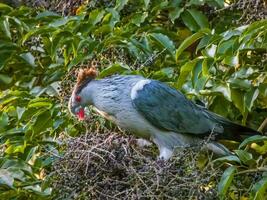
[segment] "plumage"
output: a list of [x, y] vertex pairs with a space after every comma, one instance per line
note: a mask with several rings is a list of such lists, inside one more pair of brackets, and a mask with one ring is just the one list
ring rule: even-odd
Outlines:
[[[147, 79], [141, 76], [129, 75], [117, 75], [102, 79], [95, 80], [88, 76], [89, 81], [84, 78], [82, 88], [80, 84], [76, 84], [69, 102], [69, 109], [73, 114], [80, 115], [81, 109], [87, 106], [92, 105], [96, 109], [99, 114], [115, 123], [120, 127], [140, 137], [151, 140], [156, 143], [160, 151], [160, 157], [167, 159], [171, 156], [175, 147], [185, 147], [199, 144], [204, 138], [212, 135], [216, 139], [241, 139], [241, 135], [253, 135], [258, 133], [252, 129], [236, 124], [216, 114], [209, 111], [205, 108], [196, 104], [189, 100], [180, 92], [159, 81]], [[228, 153], [227, 149], [222, 145], [213, 140], [207, 146], [214, 151], [221, 154]], [[80, 101], [75, 100], [76, 96], [80, 96]]]

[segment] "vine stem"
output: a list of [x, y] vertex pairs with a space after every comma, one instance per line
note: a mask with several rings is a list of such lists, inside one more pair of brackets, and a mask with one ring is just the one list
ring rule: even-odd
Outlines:
[[250, 169], [238, 172], [235, 174], [238, 175], [247, 173], [258, 172], [267, 172], [267, 168], [265, 167], [261, 167], [254, 169]]
[[[265, 118], [265, 119], [262, 123], [258, 129], [259, 132], [263, 132], [264, 128], [267, 126], [267, 118]], [[263, 133], [263, 134], [264, 134], [265, 133]]]

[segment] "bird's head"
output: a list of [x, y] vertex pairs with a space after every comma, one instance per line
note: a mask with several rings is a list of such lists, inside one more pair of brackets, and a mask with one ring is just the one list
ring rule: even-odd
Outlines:
[[75, 86], [74, 87], [71, 97], [70, 97], [68, 105], [69, 109], [70, 112], [79, 118], [79, 120], [83, 120], [85, 116], [84, 108], [88, 105], [90, 104], [90, 92], [89, 92], [85, 89], [87, 88], [89, 83], [96, 77], [97, 73], [96, 69], [93, 66], [92, 68], [82, 69], [80, 69], [80, 70], [77, 77], [77, 82]]

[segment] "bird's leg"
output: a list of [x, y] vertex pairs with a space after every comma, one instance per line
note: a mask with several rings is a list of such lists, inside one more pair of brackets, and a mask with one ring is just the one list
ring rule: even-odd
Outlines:
[[148, 147], [152, 145], [152, 143], [145, 139], [139, 138], [137, 139], [136, 140], [136, 144], [140, 147]]
[[156, 138], [152, 138], [152, 140], [157, 146], [159, 150], [160, 154], [158, 157], [158, 160], [168, 160], [173, 154], [174, 150], [173, 148], [169, 148], [167, 147], [163, 144], [155, 137]]
[[162, 142], [162, 140], [160, 140], [156, 137], [150, 139], [152, 139], [152, 140], [157, 146], [159, 150], [160, 155], [158, 156], [158, 160], [167, 160], [173, 155], [174, 151], [174, 147], [171, 146], [171, 145], [167, 147], [165, 144], [165, 143]]

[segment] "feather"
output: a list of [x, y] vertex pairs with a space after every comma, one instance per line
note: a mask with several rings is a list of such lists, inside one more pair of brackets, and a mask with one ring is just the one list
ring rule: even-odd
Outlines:
[[201, 106], [195, 104], [189, 100], [180, 92], [158, 81], [152, 80], [147, 84], [146, 84], [139, 90], [135, 90], [134, 86], [132, 90], [135, 94], [132, 100], [134, 106], [143, 117], [156, 127], [162, 130], [185, 134], [188, 134], [199, 137], [203, 137], [208, 136], [212, 133], [214, 133], [215, 139], [235, 139], [240, 140], [242, 135], [252, 135], [259, 134], [257, 131], [234, 123], [212, 112]]

